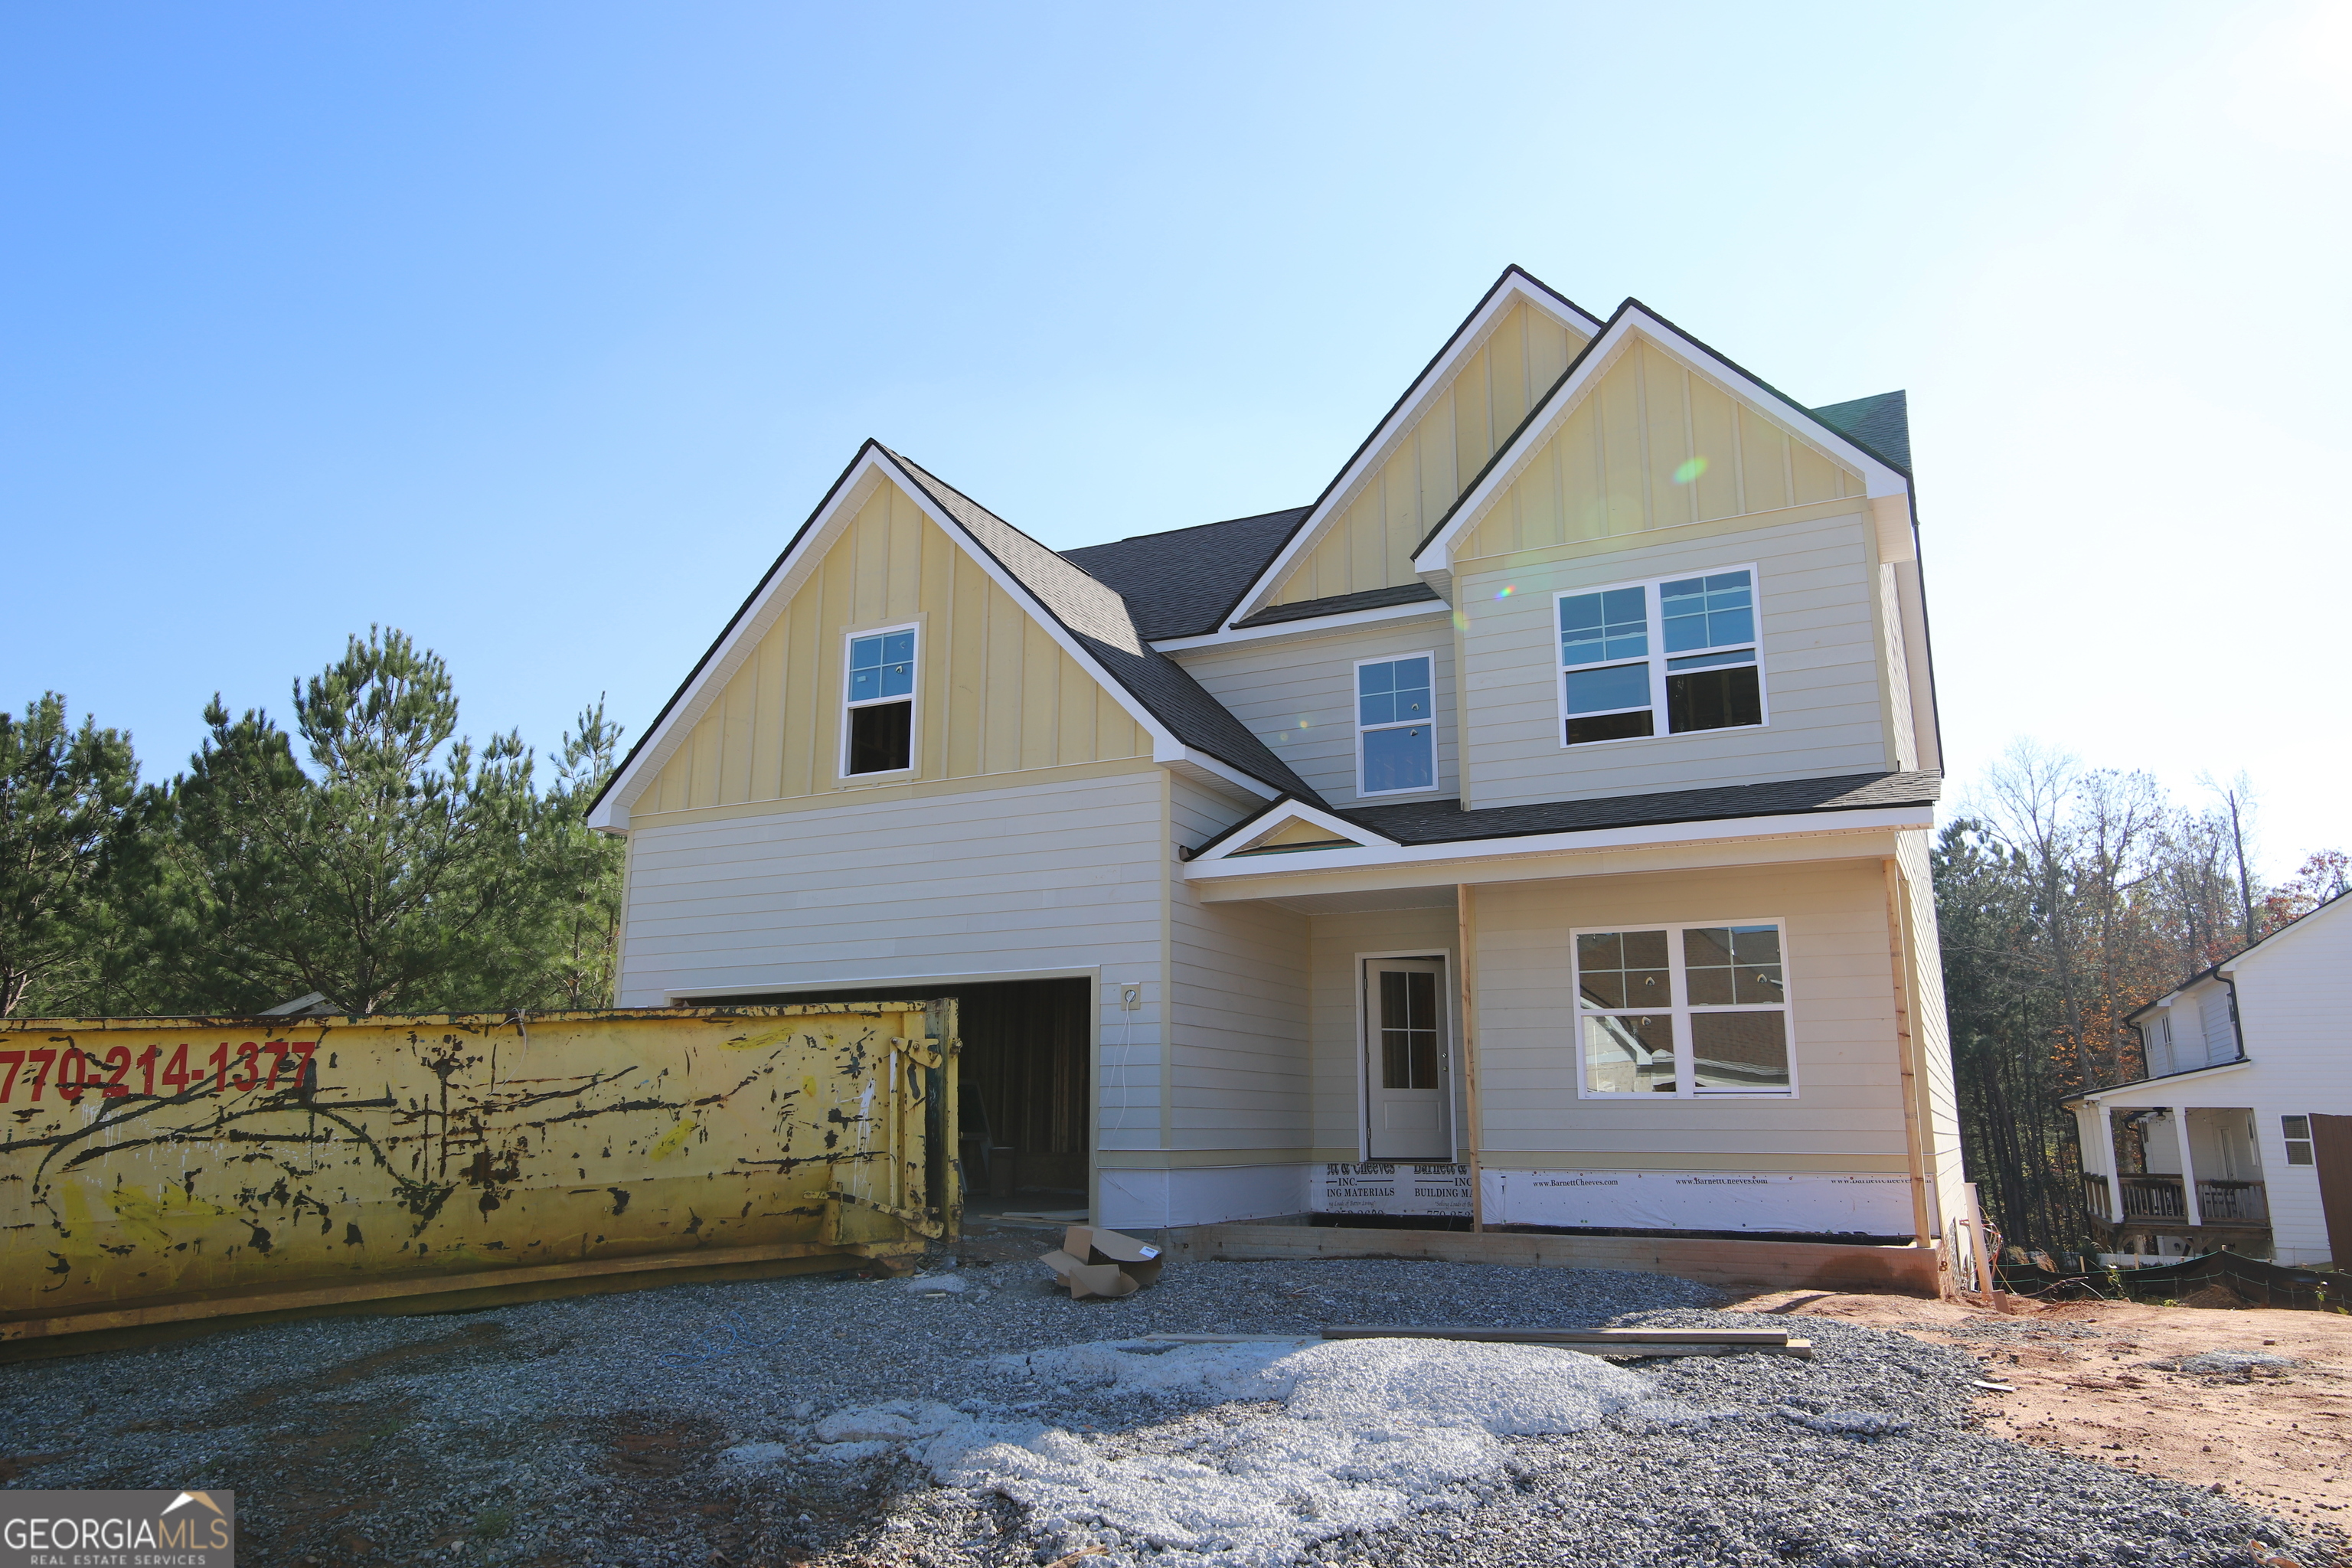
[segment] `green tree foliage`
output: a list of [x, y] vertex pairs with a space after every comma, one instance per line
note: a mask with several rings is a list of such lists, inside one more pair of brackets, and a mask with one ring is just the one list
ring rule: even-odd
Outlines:
[[2314, 855], [2289, 883], [2267, 889], [2249, 861], [2251, 790], [2238, 779], [2204, 810], [2173, 803], [2147, 774], [2083, 769], [2070, 758], [2020, 745], [1990, 773], [1970, 812], [1941, 831], [1934, 851], [1935, 879], [1965, 1158], [1990, 1215], [2012, 1244], [2058, 1252], [2089, 1246], [2076, 1128], [2063, 1096], [2141, 1077], [2147, 1069], [2137, 1035], [2124, 1021], [2138, 1006], [2345, 889], [2347, 860], [2339, 852]]
[[613, 769], [620, 734], [597, 702], [566, 737], [546, 792], [535, 788], [533, 757], [511, 731], [478, 747], [458, 733], [458, 702], [445, 662], [396, 629], [373, 627], [318, 676], [294, 684], [291, 733], [257, 709], [234, 717], [217, 696], [206, 709], [207, 735], [185, 771], [167, 784], [137, 791], [128, 740], [85, 724], [79, 738], [64, 735], [61, 701], [35, 706], [23, 725], [1, 717], [8, 815], [0, 965], [9, 1004], [27, 999], [43, 1012], [249, 1013], [315, 991], [341, 1012], [422, 1012], [593, 1007], [609, 1005], [619, 912], [621, 846], [585, 828], [584, 810]]
[[538, 802], [527, 855], [536, 913], [525, 925], [536, 942], [511, 993], [520, 1004], [545, 1010], [572, 1010], [607, 1005], [613, 994], [620, 920], [624, 846], [618, 839], [590, 830], [583, 822], [587, 808], [609, 780], [618, 759], [620, 730], [606, 719], [603, 697], [580, 714], [577, 731], [565, 731], [562, 752], [553, 759], [554, 782]]
[[68, 725], [65, 698], [48, 691], [26, 706], [22, 717], [0, 712], [0, 1016], [12, 1011], [29, 993], [73, 996], [87, 977], [86, 954], [106, 941], [110, 916], [108, 893], [135, 803], [138, 770], [129, 738], [118, 731], [99, 729], [87, 714], [78, 731]]

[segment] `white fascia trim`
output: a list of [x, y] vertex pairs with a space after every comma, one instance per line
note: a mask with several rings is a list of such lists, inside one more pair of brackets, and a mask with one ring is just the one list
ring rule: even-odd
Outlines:
[[2244, 1070], [2255, 1065], [2252, 1058], [2188, 1071], [2062, 1098], [2061, 1103], [2100, 1103], [2117, 1099], [2142, 1100], [2166, 1092], [2169, 1086], [2190, 1082], [2201, 1082], [2208, 1079]]
[[1450, 606], [1441, 599], [1286, 621], [1253, 628], [1223, 630], [1197, 636], [1156, 641], [1150, 645], [1156, 651], [1170, 653], [1320, 635], [1391, 622], [1442, 617], [1450, 613]]
[[[1234, 861], [1213, 855], [1184, 864], [1183, 874], [1188, 880], [1226, 880], [1250, 876], [1295, 876], [1301, 872], [1510, 859], [1568, 852], [1658, 847], [1775, 837], [1841, 836], [1934, 826], [1932, 805], [1797, 814], [1610, 829], [1587, 830], [1384, 848], [1318, 851], [1308, 859], [1254, 856]], [[1346, 832], [1359, 837], [1365, 830], [1349, 826]]]
[[1459, 504], [1442, 530], [1413, 556], [1413, 566], [1424, 574], [1452, 571], [1454, 544], [1483, 519], [1545, 441], [1549, 441], [1610, 367], [1618, 350], [1637, 331], [1730, 389], [1759, 415], [1796, 432], [1864, 475], [1866, 497], [1909, 496], [1909, 479], [1844, 437], [1639, 308], [1629, 305], [1612, 325], [1583, 351], [1581, 363], [1553, 395], [1540, 422], [1528, 426]]
[[1521, 301], [1544, 311], [1556, 321], [1591, 340], [1601, 332], [1602, 324], [1548, 296], [1521, 273], [1509, 272], [1472, 320], [1457, 331], [1448, 348], [1423, 374], [1412, 395], [1384, 420], [1319, 503], [1297, 527], [1286, 545], [1251, 584], [1233, 612], [1233, 619], [1244, 618], [1262, 606], [1258, 601], [1283, 581], [1299, 556], [1313, 546], [1326, 523], [1350, 502], [1368, 477], [1387, 460], [1400, 437], [1415, 426], [1430, 404], [1450, 385], [1463, 361], [1485, 343], [1496, 320]]
[[[816, 562], [881, 481], [894, 484], [1003, 589], [1152, 737], [1154, 761], [1168, 762], [1192, 753], [1118, 680], [1111, 677], [1055, 616], [954, 519], [933, 502], [924, 487], [877, 446], [870, 446], [836, 488], [835, 500], [812, 521], [721, 647], [612, 788], [586, 825], [608, 831], [626, 831], [626, 812], [645, 784], [673, 756], [814, 569]], [[1272, 795], [1280, 791], [1253, 781], [1254, 792]]]
[[[1286, 821], [1301, 821], [1358, 844], [1367, 843], [1393, 849], [1401, 847], [1395, 840], [1293, 798], [1233, 828], [1214, 849], [1187, 865], [1212, 865], [1237, 854], [1244, 847]], [[1341, 851], [1314, 850], [1318, 865]], [[1252, 864], [1264, 858], [1251, 855]]]
[[1152, 757], [1155, 763], [1189, 764], [1221, 778], [1251, 794], [1268, 800], [1279, 798], [1283, 791], [1200, 751], [1172, 743], [1164, 750], [1156, 739]]

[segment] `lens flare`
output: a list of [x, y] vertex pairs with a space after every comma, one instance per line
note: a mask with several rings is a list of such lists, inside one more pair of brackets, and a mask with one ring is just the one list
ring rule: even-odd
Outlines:
[[1691, 458], [1677, 467], [1671, 477], [1675, 484], [1687, 484], [1694, 481], [1706, 471], [1709, 466], [1708, 459], [1702, 455]]
[[1516, 584], [1507, 584], [1498, 591], [1495, 596], [1496, 600], [1506, 599], [1513, 595], [1516, 591]]

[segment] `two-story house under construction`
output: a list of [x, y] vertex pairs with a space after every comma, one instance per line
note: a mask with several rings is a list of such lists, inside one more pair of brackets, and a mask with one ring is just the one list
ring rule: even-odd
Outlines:
[[620, 768], [591, 820], [629, 840], [620, 1005], [944, 994], [961, 1001], [967, 1180], [1142, 1228], [1317, 1215], [1412, 1215], [1430, 1224], [1917, 1239], [1948, 1236], [1963, 1200], [1927, 848], [1940, 765], [1902, 393], [1804, 407], [1633, 300], [1599, 320], [1515, 268], [1497, 281], [1311, 505], [1056, 552], [888, 447], [861, 448]]

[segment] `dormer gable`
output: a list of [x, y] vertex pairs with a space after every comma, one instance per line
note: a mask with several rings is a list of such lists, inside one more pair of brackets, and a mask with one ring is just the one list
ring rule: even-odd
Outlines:
[[1350, 458], [1287, 542], [1235, 605], [1228, 618], [1236, 621], [1282, 607], [1416, 586], [1410, 553], [1601, 327], [1594, 318], [1515, 265], [1506, 270]]
[[[1828, 419], [1793, 402], [1637, 301], [1626, 300], [1413, 550], [1418, 578], [1448, 594], [1456, 563], [1679, 526], [1848, 500], [1873, 515], [1885, 561], [1911, 558], [1909, 475]], [[1897, 407], [1883, 397], [1861, 402]]]
[[1190, 858], [1197, 862], [1395, 846], [1397, 841], [1302, 801], [1288, 798], [1276, 802], [1199, 848]]
[[[869, 440], [623, 763], [589, 811], [591, 827], [625, 833], [633, 816], [743, 805], [890, 784], [928, 784], [1047, 768], [1129, 761], [1162, 763], [1238, 801], [1313, 792], [1181, 668], [1143, 643], [1119, 595], [908, 459]], [[906, 661], [907, 712], [893, 715], [887, 769], [858, 750], [860, 703], [894, 700], [895, 686], [861, 698], [856, 662], [867, 654]]]

